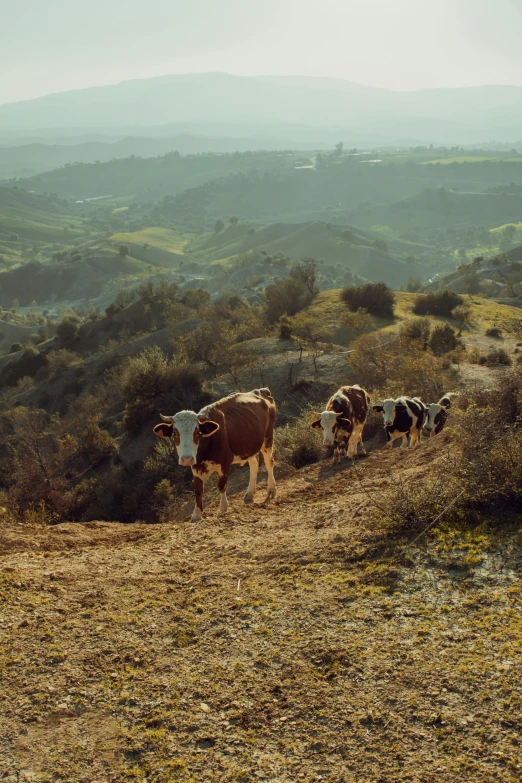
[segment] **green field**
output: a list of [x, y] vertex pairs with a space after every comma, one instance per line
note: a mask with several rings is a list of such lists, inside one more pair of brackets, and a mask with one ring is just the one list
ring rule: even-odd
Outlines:
[[151, 227], [140, 231], [117, 233], [110, 237], [110, 241], [116, 243], [135, 244], [148, 245], [155, 248], [178, 254], [183, 254], [191, 235], [184, 234], [165, 228], [155, 227]]

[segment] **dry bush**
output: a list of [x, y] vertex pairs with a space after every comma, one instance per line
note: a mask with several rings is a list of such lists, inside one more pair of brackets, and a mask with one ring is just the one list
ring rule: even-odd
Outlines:
[[498, 327], [491, 327], [487, 329], [486, 328], [485, 334], [486, 336], [499, 339], [500, 338], [502, 338], [502, 329]]
[[167, 479], [161, 479], [155, 487], [152, 493], [150, 503], [152, 509], [155, 513], [159, 523], [168, 522], [171, 515], [177, 493], [170, 483]]
[[522, 511], [522, 368], [511, 371], [500, 388], [487, 390], [469, 390], [458, 397], [452, 412], [451, 428], [455, 435], [451, 451], [432, 466], [429, 480], [403, 482], [398, 480], [384, 498], [369, 495], [381, 519], [390, 529], [422, 531], [443, 514], [444, 520], [456, 526], [484, 521], [491, 526], [500, 525]]
[[283, 315], [294, 316], [309, 305], [314, 297], [305, 283], [298, 279], [286, 279], [270, 285], [265, 289], [266, 309], [266, 318], [269, 324], [276, 323]]
[[450, 290], [445, 290], [438, 293], [430, 294], [419, 294], [416, 298], [413, 307], [413, 312], [417, 315], [431, 315], [436, 316], [451, 317], [453, 310], [457, 307], [464, 304], [464, 299], [458, 294]]
[[9, 487], [9, 496], [22, 511], [43, 504], [59, 517], [67, 516], [70, 512], [71, 506], [68, 491], [71, 481], [68, 477], [68, 466], [78, 447], [77, 440], [67, 433], [63, 433], [59, 416], [50, 417], [42, 410], [17, 407], [2, 414], [0, 422], [0, 432], [2, 436], [2, 452], [0, 456], [0, 480], [3, 486]]
[[131, 434], [137, 434], [145, 422], [159, 409], [166, 412], [186, 408], [199, 410], [208, 399], [202, 388], [198, 370], [190, 365], [178, 364], [163, 353], [159, 347], [155, 346], [146, 349], [137, 356], [129, 357], [119, 366], [109, 372], [109, 383], [112, 395], [122, 401], [125, 407], [124, 427]]
[[454, 350], [461, 344], [455, 331], [450, 324], [446, 323], [444, 324], [437, 324], [433, 329], [428, 343], [431, 351], [437, 356], [441, 356]]
[[371, 333], [359, 337], [352, 345], [353, 351], [348, 360], [357, 382], [370, 391], [377, 390], [382, 394], [395, 397], [404, 394], [411, 396], [420, 396], [425, 400], [434, 401], [454, 385], [457, 379], [457, 372], [441, 358], [421, 349], [417, 341], [405, 340], [400, 337], [376, 333]]
[[510, 366], [512, 363], [512, 359], [504, 348], [498, 348], [491, 351], [486, 354], [481, 353], [480, 350], [475, 347], [467, 351], [467, 359], [469, 363], [478, 365], [491, 367], [498, 366]]
[[428, 342], [431, 330], [431, 323], [429, 318], [421, 316], [406, 319], [401, 323], [399, 332], [402, 337], [409, 340], [416, 340], [423, 344]]
[[82, 451], [88, 459], [93, 467], [108, 459], [116, 452], [117, 448], [116, 443], [109, 433], [104, 429], [99, 426], [99, 417], [94, 417], [86, 422], [80, 437], [80, 446]]
[[311, 429], [310, 424], [314, 413], [309, 409], [305, 409], [292, 423], [276, 429], [275, 434], [275, 454], [278, 461], [290, 464], [296, 468], [300, 468], [318, 461], [322, 459], [324, 450], [321, 439], [318, 433]]
[[62, 349], [49, 351], [46, 356], [50, 375], [55, 375], [65, 371], [66, 370], [76, 363], [80, 361], [80, 356], [76, 353], [64, 348]]
[[396, 298], [394, 293], [386, 284], [382, 283], [371, 283], [360, 286], [350, 286], [343, 289], [341, 293], [341, 299], [351, 311], [356, 311], [360, 309], [364, 309], [369, 313], [376, 316], [393, 317]]

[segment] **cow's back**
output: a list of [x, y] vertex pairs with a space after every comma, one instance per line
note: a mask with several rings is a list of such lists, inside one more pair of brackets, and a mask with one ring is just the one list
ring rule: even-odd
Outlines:
[[228, 445], [234, 457], [247, 457], [258, 453], [264, 445], [272, 445], [275, 419], [276, 407], [268, 389], [263, 389], [250, 392], [233, 394], [215, 403], [211, 407], [224, 415]]
[[352, 386], [342, 386], [339, 390], [349, 402], [350, 414], [356, 424], [364, 423], [366, 420], [368, 412], [370, 400], [368, 393], [357, 384]]

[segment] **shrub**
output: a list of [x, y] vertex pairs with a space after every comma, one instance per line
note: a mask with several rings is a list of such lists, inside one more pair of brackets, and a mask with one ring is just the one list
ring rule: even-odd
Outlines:
[[488, 366], [492, 366], [501, 365], [508, 366], [512, 364], [512, 360], [506, 350], [502, 348], [498, 348], [490, 352], [483, 357], [483, 361], [480, 361], [480, 364], [484, 364]]
[[277, 460], [287, 463], [298, 469], [318, 461], [322, 458], [323, 454], [322, 440], [310, 426], [311, 417], [305, 412], [292, 424], [275, 430], [275, 441]]
[[485, 332], [486, 336], [494, 338], [501, 338], [502, 336], [502, 330], [498, 327], [489, 327]]
[[359, 336], [352, 344], [353, 353], [349, 354], [348, 361], [354, 376], [361, 385], [370, 391], [377, 389], [385, 392], [385, 396], [398, 396], [402, 394], [413, 396], [419, 395], [425, 399], [438, 399], [456, 382], [456, 372], [440, 358], [427, 351], [420, 351], [417, 343], [397, 336], [385, 337], [377, 332]]
[[436, 356], [440, 356], [456, 349], [460, 344], [460, 342], [455, 331], [450, 324], [447, 323], [443, 324], [437, 324], [432, 331], [428, 344], [430, 349]]
[[395, 295], [391, 289], [384, 283], [370, 283], [362, 286], [353, 286], [344, 288], [341, 293], [341, 300], [348, 306], [349, 310], [354, 311], [361, 309], [367, 310], [370, 314], [378, 316], [392, 317], [394, 312]]
[[451, 317], [453, 310], [458, 306], [464, 304], [463, 298], [452, 290], [445, 290], [438, 293], [430, 294], [419, 294], [416, 298], [413, 307], [413, 312], [418, 315], [430, 315]]
[[128, 358], [123, 365], [112, 370], [110, 380], [116, 396], [120, 396], [125, 404], [124, 427], [130, 434], [137, 434], [144, 423], [158, 410], [168, 412], [186, 408], [198, 410], [207, 402], [207, 395], [202, 391], [200, 374], [197, 369], [189, 365], [178, 365], [173, 361], [168, 359], [158, 346], [145, 349], [141, 354]]
[[46, 356], [50, 375], [55, 375], [63, 372], [81, 359], [78, 354], [72, 351], [65, 349], [61, 349], [59, 350], [53, 350], [48, 352]]
[[123, 244], [119, 246], [118, 251], [121, 256], [125, 257], [129, 255], [130, 253], [129, 245]]
[[19, 342], [15, 342], [11, 345], [10, 352], [11, 353], [15, 353], [22, 350], [23, 348], [22, 344]]
[[402, 337], [408, 340], [417, 340], [427, 344], [430, 336], [431, 328], [431, 323], [428, 317], [414, 317], [407, 319], [401, 323], [399, 332]]
[[59, 341], [65, 348], [70, 348], [75, 342], [79, 335], [81, 321], [79, 317], [75, 315], [66, 315], [60, 323], [57, 328], [56, 334]]
[[151, 506], [156, 515], [158, 522], [163, 523], [168, 522], [170, 517], [176, 496], [175, 490], [167, 479], [161, 479], [153, 490], [151, 498]]
[[85, 426], [80, 437], [80, 445], [82, 451], [88, 459], [91, 465], [95, 466], [108, 459], [114, 454], [117, 448], [114, 440], [108, 432], [100, 427], [96, 418], [92, 418]]
[[279, 337], [286, 340], [291, 339], [293, 333], [292, 320], [286, 315], [282, 315], [279, 321]]
[[313, 297], [306, 285], [301, 280], [293, 279], [286, 279], [273, 284], [265, 288], [266, 310], [266, 317], [269, 323], [275, 323], [284, 315], [292, 316], [297, 314], [310, 304]]

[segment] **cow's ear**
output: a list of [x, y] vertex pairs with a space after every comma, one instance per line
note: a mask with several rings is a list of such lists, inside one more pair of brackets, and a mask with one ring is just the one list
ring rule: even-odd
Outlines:
[[379, 405], [375, 405], [371, 407], [373, 411], [379, 413], [379, 412], [383, 412], [384, 410], [383, 406]]
[[318, 419], [314, 421], [310, 425], [312, 429], [318, 430], [322, 429], [321, 419]]
[[153, 430], [156, 435], [163, 438], [168, 438], [172, 437], [173, 433], [173, 424], [168, 424], [162, 423], [155, 426]]
[[209, 437], [216, 433], [220, 429], [220, 425], [214, 421], [208, 420], [203, 421], [199, 421], [199, 430], [202, 437]]
[[346, 418], [339, 418], [336, 423], [344, 429], [348, 428], [352, 426], [352, 422], [350, 419]]

